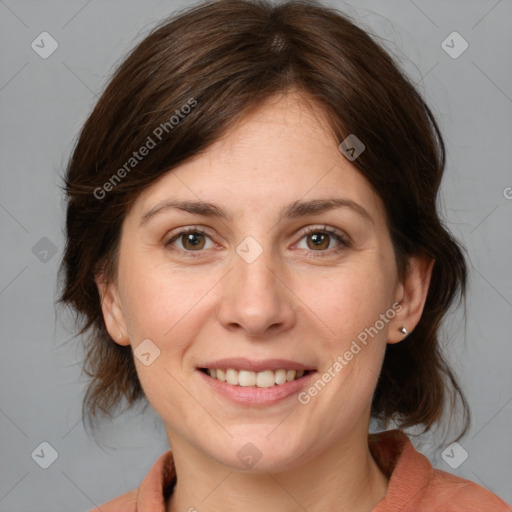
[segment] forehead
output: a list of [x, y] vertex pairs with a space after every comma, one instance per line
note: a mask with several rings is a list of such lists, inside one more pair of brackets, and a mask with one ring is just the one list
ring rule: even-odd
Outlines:
[[325, 158], [335, 158], [339, 156], [338, 143], [334, 136], [327, 116], [324, 109], [305, 94], [298, 92], [292, 92], [271, 97], [230, 126], [219, 140], [206, 150], [211, 161], [222, 161], [227, 158], [251, 156], [254, 162], [260, 157], [268, 167], [271, 160], [276, 162], [287, 161], [288, 163], [306, 158], [306, 162], [314, 162], [323, 153]]
[[198, 201], [202, 200], [222, 205], [239, 216], [249, 212], [261, 215], [262, 211], [277, 211], [277, 205], [288, 204], [299, 199], [306, 200], [338, 196], [345, 197], [361, 204], [376, 218], [383, 215], [383, 206], [367, 180], [341, 153], [324, 111], [297, 93], [272, 98], [231, 126], [220, 139], [190, 160], [169, 172], [140, 194], [133, 209], [135, 214], [142, 215], [157, 204], [170, 198]]

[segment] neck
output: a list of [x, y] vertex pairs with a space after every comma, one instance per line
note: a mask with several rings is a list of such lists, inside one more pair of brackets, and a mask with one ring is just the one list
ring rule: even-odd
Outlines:
[[355, 432], [332, 447], [290, 470], [278, 472], [270, 471], [251, 473], [237, 471], [220, 464], [185, 443], [179, 443], [174, 437], [171, 443], [178, 479], [174, 491], [167, 504], [166, 512], [190, 511], [205, 512], [220, 510], [228, 512], [254, 512], [264, 510], [279, 510], [283, 512], [336, 510], [340, 512], [371, 512], [386, 495], [388, 480], [374, 460], [369, 449], [367, 432]]

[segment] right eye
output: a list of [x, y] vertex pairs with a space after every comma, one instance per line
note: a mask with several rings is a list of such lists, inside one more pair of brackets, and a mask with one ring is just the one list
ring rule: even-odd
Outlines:
[[[204, 237], [210, 238], [207, 233], [197, 228], [187, 228], [179, 231], [165, 243], [165, 247], [171, 248], [175, 242], [180, 242], [183, 247], [171, 250], [176, 250], [187, 253], [196, 252], [201, 252], [205, 247]], [[189, 254], [186, 256], [191, 256], [196, 257], [196, 255]]]

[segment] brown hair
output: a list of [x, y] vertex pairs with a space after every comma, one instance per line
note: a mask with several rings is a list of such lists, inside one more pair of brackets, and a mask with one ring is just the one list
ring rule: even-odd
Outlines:
[[[84, 321], [79, 335], [88, 331], [84, 370], [91, 378], [82, 405], [85, 417], [95, 417], [99, 411], [111, 417], [113, 409], [124, 399], [129, 408], [144, 395], [135, 368], [131, 347], [115, 344], [106, 330], [94, 275], [101, 270], [108, 279], [115, 279], [121, 223], [139, 193], [166, 173], [207, 148], [244, 115], [272, 96], [292, 90], [300, 91], [328, 116], [330, 127], [339, 142], [354, 133], [367, 147], [353, 163], [384, 202], [400, 280], [406, 276], [408, 255], [425, 254], [436, 260], [421, 320], [405, 341], [387, 346], [383, 367], [372, 402], [372, 416], [385, 426], [395, 420], [401, 428], [424, 424], [424, 433], [442, 418], [449, 393], [452, 407], [458, 394], [466, 417], [460, 440], [470, 426], [469, 406], [441, 350], [438, 330], [458, 291], [465, 301], [467, 269], [463, 251], [444, 225], [437, 212], [436, 199], [445, 164], [444, 142], [430, 109], [390, 56], [370, 36], [341, 13], [312, 1], [288, 1], [277, 5], [261, 0], [222, 0], [202, 3], [160, 23], [121, 63], [82, 129], [66, 170], [65, 183], [67, 198], [67, 242], [60, 271], [66, 274], [60, 302], [71, 306]], [[137, 149], [149, 144], [149, 139], [156, 143], [143, 159], [130, 160]]]

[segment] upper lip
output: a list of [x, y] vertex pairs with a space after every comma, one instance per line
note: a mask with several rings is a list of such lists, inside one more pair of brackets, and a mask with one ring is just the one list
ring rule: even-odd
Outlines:
[[250, 360], [245, 358], [225, 358], [219, 360], [207, 362], [197, 367], [199, 368], [218, 369], [226, 369], [230, 368], [240, 370], [244, 370], [258, 372], [266, 370], [290, 369], [293, 370], [314, 370], [314, 368], [295, 361], [283, 359]]

